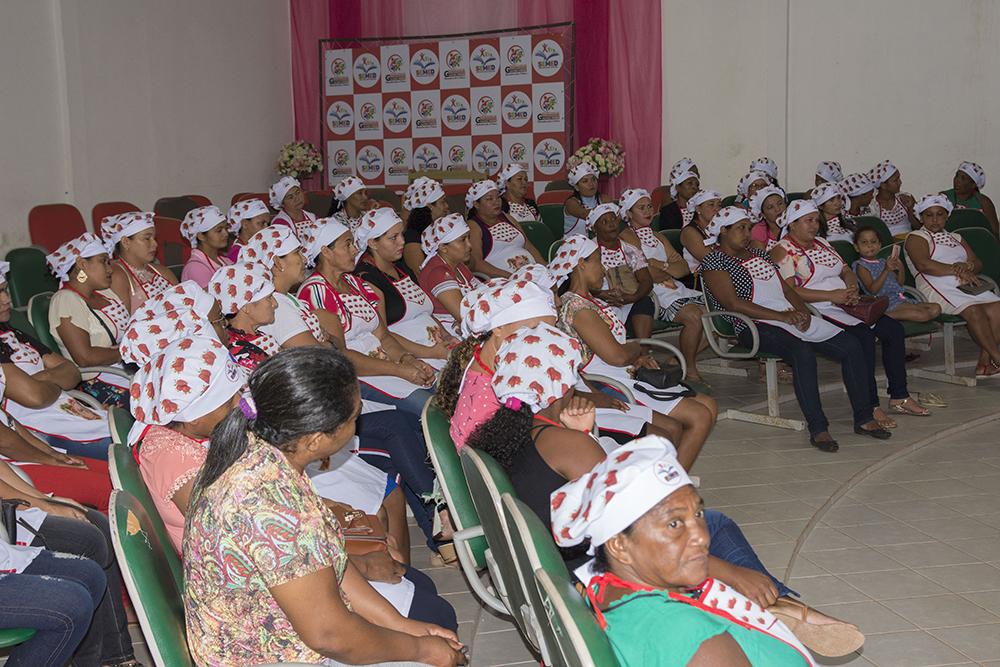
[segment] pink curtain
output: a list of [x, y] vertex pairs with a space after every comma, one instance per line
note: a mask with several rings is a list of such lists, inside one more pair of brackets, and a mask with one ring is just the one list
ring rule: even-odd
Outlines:
[[468, 0], [456, 3], [451, 0], [290, 0], [291, 17], [293, 94], [296, 138], [320, 144], [318, 39], [326, 38], [381, 37], [432, 35], [529, 26], [573, 20], [575, 24], [576, 43], [575, 138], [577, 146], [595, 136], [621, 142], [626, 153], [626, 174], [612, 181], [609, 194], [616, 194], [627, 187], [654, 187], [659, 184], [661, 159], [661, 100], [662, 82], [660, 1], [654, 0], [615, 2], [608, 0]]

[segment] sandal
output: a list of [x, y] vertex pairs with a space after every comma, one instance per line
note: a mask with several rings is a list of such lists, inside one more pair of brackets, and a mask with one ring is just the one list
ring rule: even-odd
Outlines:
[[897, 422], [888, 415], [883, 412], [880, 407], [875, 409], [881, 414], [873, 413], [873, 418], [882, 429], [893, 429], [898, 427]]
[[1000, 365], [991, 359], [988, 366], [981, 366], [977, 365], [976, 370], [976, 379], [990, 379], [1000, 374]]
[[948, 402], [936, 394], [929, 392], [917, 392], [914, 397], [917, 402], [926, 407], [937, 407], [944, 408], [948, 407]]
[[431, 561], [433, 566], [438, 567], [450, 567], [457, 568], [459, 565], [456, 548], [453, 542], [444, 542], [436, 545], [437, 551], [431, 553]]
[[861, 648], [866, 640], [863, 634], [856, 625], [834, 619], [833, 623], [823, 624], [810, 623], [807, 619], [811, 608], [798, 601], [787, 598], [781, 598], [767, 610], [784, 623], [788, 628], [807, 648], [820, 655], [830, 657], [838, 657], [845, 656]]
[[911, 397], [910, 396], [898, 403], [894, 403], [890, 402], [889, 407], [890, 411], [900, 414], [915, 416], [930, 416], [931, 412]]

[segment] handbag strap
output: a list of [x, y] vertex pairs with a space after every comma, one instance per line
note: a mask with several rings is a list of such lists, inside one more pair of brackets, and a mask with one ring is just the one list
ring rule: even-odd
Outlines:
[[647, 395], [655, 400], [664, 401], [674, 400], [680, 398], [686, 398], [695, 396], [697, 392], [692, 389], [682, 382], [678, 383], [685, 388], [679, 391], [667, 391], [663, 390], [647, 389], [639, 385], [636, 381], [633, 385], [633, 389]]

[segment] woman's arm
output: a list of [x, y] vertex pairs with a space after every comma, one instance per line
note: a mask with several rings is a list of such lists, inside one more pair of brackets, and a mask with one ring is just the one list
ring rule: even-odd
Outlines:
[[436, 298], [457, 322], [461, 322], [460, 306], [462, 298], [462, 292], [458, 289], [450, 289], [440, 293]]
[[716, 667], [721, 664], [730, 667], [752, 667], [745, 654], [733, 637], [724, 632], [702, 642], [698, 650], [688, 663], [688, 667]]
[[44, 370], [35, 373], [32, 377], [37, 380], [55, 383], [64, 390], [70, 390], [77, 386], [81, 380], [79, 368], [71, 361], [56, 353], [52, 352], [42, 356]]
[[0, 454], [14, 461], [47, 465], [80, 467], [70, 462], [72, 458], [58, 452], [36, 438], [26, 438], [17, 430], [18, 426], [14, 421], [14, 428], [0, 424]]
[[998, 216], [996, 208], [990, 197], [980, 192], [979, 195], [983, 213], [989, 222], [991, 226], [994, 236], [1000, 236], [1000, 220], [998, 220]]
[[[680, 278], [690, 274], [690, 269], [680, 252], [675, 249], [669, 240], [662, 233], [656, 232], [657, 236], [663, 245], [667, 256], [666, 271], [672, 278]], [[705, 244], [702, 244], [703, 249]]]
[[594, 353], [607, 363], [616, 366], [629, 366], [635, 363], [643, 353], [641, 346], [637, 342], [618, 343], [607, 325], [594, 310], [582, 309], [574, 316], [573, 327], [579, 336]]
[[63, 389], [52, 382], [41, 380], [24, 372], [13, 363], [4, 363], [0, 365], [6, 378], [6, 387], [3, 395], [28, 408], [37, 409], [48, 407], [58, 400]]
[[471, 220], [469, 225], [470, 233], [470, 241], [472, 249], [472, 255], [469, 268], [475, 273], [479, 273], [484, 274], [490, 277], [508, 277], [510, 273], [490, 264], [485, 261], [483, 251], [483, 241], [482, 232], [478, 224]]
[[803, 302], [811, 303], [816, 302], [831, 302], [839, 304], [847, 303], [849, 289], [827, 290], [812, 289], [798, 284], [793, 259], [782, 245], [776, 245], [769, 253], [771, 259], [777, 266], [787, 292], [789, 287]]
[[536, 447], [545, 462], [555, 471], [567, 480], [575, 480], [589, 472], [606, 457], [605, 452], [591, 436], [584, 432], [562, 427], [556, 429], [546, 428], [536, 440]]
[[91, 366], [110, 365], [121, 361], [121, 355], [116, 347], [103, 347], [93, 346], [88, 332], [74, 324], [69, 317], [62, 317], [57, 328], [60, 337], [73, 360], [80, 366], [84, 367]]
[[405, 243], [403, 251], [403, 258], [406, 265], [415, 275], [419, 275], [421, 263], [425, 260], [425, 256], [419, 243]]
[[584, 206], [581, 201], [571, 195], [564, 204], [564, 211], [575, 218], [585, 219], [589, 213], [589, 209]]
[[[425, 346], [397, 334], [387, 329], [388, 336], [391, 336], [404, 352], [410, 353], [419, 358], [433, 358], [446, 359], [448, 355], [448, 348], [442, 345], [434, 346]], [[385, 299], [385, 295], [381, 289], [371, 284], [366, 282], [366, 286], [378, 296], [377, 309], [381, 322], [387, 322]]]
[[775, 310], [758, 305], [753, 302], [738, 298], [730, 276], [726, 271], [712, 270], [702, 272], [703, 279], [708, 289], [723, 309], [745, 315], [754, 320], [769, 320], [786, 321], [788, 313]]
[[[313, 311], [324, 330], [331, 335], [334, 346], [341, 350], [354, 365], [359, 376], [389, 376], [398, 377], [417, 384], [423, 384], [417, 369], [388, 360], [376, 358], [349, 348], [346, 343], [343, 328], [337, 315], [325, 309], [317, 308]], [[390, 351], [386, 350], [387, 354], [391, 355]], [[394, 350], [399, 351], [397, 345]]]
[[947, 264], [931, 259], [930, 254], [930, 247], [926, 239], [911, 233], [905, 240], [904, 245], [907, 256], [917, 270], [921, 273], [933, 276], [959, 276], [962, 272], [972, 272], [972, 266], [965, 267], [965, 263]]
[[709, 253], [710, 248], [704, 244], [704, 238], [690, 225], [682, 230], [680, 238], [683, 248], [687, 250], [691, 256], [700, 261]]

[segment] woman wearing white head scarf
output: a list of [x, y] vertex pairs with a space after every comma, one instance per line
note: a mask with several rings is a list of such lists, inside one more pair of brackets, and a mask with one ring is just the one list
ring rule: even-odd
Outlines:
[[148, 212], [131, 212], [104, 218], [101, 225], [101, 236], [113, 259], [111, 289], [132, 313], [147, 300], [178, 282], [176, 275], [156, 262], [157, 242], [155, 238], [154, 215]]
[[681, 232], [680, 238], [683, 249], [682, 254], [690, 270], [693, 274], [698, 272], [701, 260], [711, 249], [704, 243], [708, 235], [707, 230], [716, 214], [721, 210], [722, 195], [716, 191], [706, 190], [701, 190], [688, 202], [688, 206], [692, 211], [692, 221]]
[[694, 211], [688, 207], [688, 203], [700, 189], [700, 179], [692, 164], [692, 168], [670, 173], [670, 180], [672, 200], [664, 204], [659, 211], [660, 219], [660, 229], [682, 229], [690, 223], [694, 216]]
[[969, 245], [960, 235], [945, 230], [945, 225], [953, 209], [951, 202], [943, 195], [926, 195], [915, 205], [915, 213], [920, 216], [922, 227], [908, 235], [905, 242], [906, 260], [915, 281], [916, 288], [928, 301], [939, 304], [944, 314], [961, 316], [967, 323], [970, 334], [981, 350], [976, 372], [977, 379], [996, 378], [1000, 372], [1000, 297], [988, 290], [974, 293], [980, 282], [977, 276], [982, 270], [982, 262]]
[[522, 266], [533, 263], [543, 263], [544, 259], [524, 233], [519, 223], [512, 220], [502, 212], [500, 193], [494, 181], [488, 179], [472, 184], [464, 200], [469, 213], [470, 240], [472, 247], [472, 256], [470, 267], [473, 271], [492, 277], [506, 277]]
[[182, 272], [181, 279], [185, 281], [192, 280], [204, 289], [217, 269], [232, 263], [225, 252], [229, 244], [229, 222], [224, 214], [215, 206], [204, 206], [188, 212], [181, 226], [181, 233], [188, 239], [192, 246], [191, 255]]
[[995, 205], [990, 198], [982, 192], [986, 179], [985, 170], [978, 164], [968, 161], [963, 161], [958, 167], [953, 178], [953, 187], [942, 192], [957, 209], [965, 208], [982, 211], [992, 226], [994, 235], [1000, 234], [1000, 225]]
[[843, 216], [845, 205], [845, 198], [838, 182], [826, 182], [816, 186], [811, 192], [811, 199], [818, 209], [820, 214], [820, 236], [829, 241], [853, 241], [853, 224], [848, 223]]
[[402, 201], [403, 215], [405, 222], [403, 258], [410, 271], [417, 275], [425, 259], [425, 255], [421, 246], [421, 236], [424, 230], [440, 218], [450, 213], [450, 207], [441, 183], [427, 177], [419, 177], [412, 182], [406, 190]]
[[573, 193], [564, 204], [564, 236], [585, 233], [585, 221], [590, 210], [602, 203], [604, 199], [599, 191], [598, 171], [594, 166], [586, 162], [582, 162], [569, 170], [567, 177], [568, 182], [573, 189]]
[[296, 236], [315, 222], [316, 216], [303, 208], [307, 201], [307, 197], [298, 180], [288, 175], [280, 179], [270, 187], [269, 192], [270, 206], [278, 212], [272, 220], [272, 224], [284, 226], [291, 230]]
[[506, 167], [498, 174], [497, 179], [499, 190], [502, 197], [502, 211], [511, 219], [519, 223], [538, 221], [540, 216], [537, 203], [533, 200], [527, 198], [529, 187], [528, 175], [526, 169], [520, 164], [511, 164]]
[[886, 225], [893, 236], [899, 236], [904, 235], [919, 227], [919, 220], [913, 210], [915, 201], [912, 195], [900, 191], [901, 183], [901, 176], [897, 167], [889, 161], [885, 160], [874, 167], [870, 173], [870, 178], [876, 189], [876, 194], [871, 203], [871, 214], [880, 218]]
[[258, 198], [253, 198], [240, 201], [230, 207], [228, 215], [229, 232], [236, 236], [226, 254], [231, 263], [237, 262], [242, 248], [256, 233], [270, 225], [271, 214], [264, 201]]
[[337, 183], [333, 189], [334, 202], [331, 209], [332, 212], [330, 216], [353, 231], [360, 223], [362, 215], [367, 211], [377, 207], [377, 203], [369, 197], [368, 191], [363, 181], [355, 176], [348, 176]]

